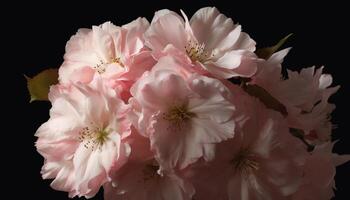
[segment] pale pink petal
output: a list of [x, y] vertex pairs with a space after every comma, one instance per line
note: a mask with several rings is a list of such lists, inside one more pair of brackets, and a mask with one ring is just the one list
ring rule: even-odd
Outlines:
[[184, 28], [184, 21], [176, 14], [172, 12], [166, 13], [168, 14], [163, 13], [162, 15], [152, 22], [150, 28], [146, 31], [145, 35], [146, 45], [152, 49], [156, 51], [160, 51], [165, 48], [165, 46], [169, 44], [173, 44], [176, 48], [180, 49], [184, 49], [187, 43], [187, 37], [186, 32]]
[[250, 200], [255, 198], [252, 198], [249, 190], [249, 186], [246, 180], [241, 178], [239, 175], [231, 178], [227, 185], [228, 193], [229, 200], [239, 199], [244, 200]]
[[92, 48], [91, 40], [92, 38], [92, 34], [90, 29], [79, 29], [76, 35], [72, 36], [66, 45], [66, 52], [64, 56], [64, 59], [73, 62], [81, 61], [85, 61], [87, 63], [95, 63], [98, 58], [96, 54], [94, 52]]
[[232, 51], [227, 52], [215, 62], [214, 62], [209, 63], [211, 64], [206, 66], [207, 70], [213, 73], [213, 75], [220, 77], [222, 76], [222, 73], [227, 73], [231, 74], [224, 77], [226, 78], [230, 78], [234, 76], [250, 77], [251, 76], [257, 71], [257, 62], [254, 54], [248, 51], [236, 50]]
[[140, 163], [130, 163], [121, 169], [121, 171], [116, 174], [112, 183], [106, 184], [104, 187], [104, 196], [106, 200], [128, 199], [131, 200], [166, 200], [170, 199], [175, 200], [190, 200], [194, 192], [193, 186], [175, 174], [166, 174], [162, 175], [156, 174], [153, 176], [149, 176], [148, 171], [144, 171], [147, 169], [149, 162], [142, 162]]
[[95, 70], [94, 70], [90, 67], [80, 67], [82, 68], [78, 68], [71, 73], [71, 79], [77, 81], [75, 82], [80, 82], [86, 84], [92, 81], [95, 74]]
[[333, 163], [336, 165], [334, 166], [338, 166], [346, 163], [349, 161], [350, 161], [350, 155], [343, 155], [333, 154]]
[[[50, 185], [52, 188], [61, 191], [67, 191], [73, 194], [75, 193], [74, 184], [75, 179], [75, 175], [73, 172], [73, 168], [72, 164], [68, 162], [63, 162], [65, 163], [59, 163], [59, 167], [56, 168], [58, 168], [57, 173], [55, 176], [55, 178]], [[43, 170], [41, 173], [45, 173]]]
[[193, 32], [197, 39], [199, 43], [205, 43], [207, 49], [213, 49], [218, 48], [221, 50], [228, 50], [235, 43], [239, 36], [240, 32], [240, 26], [236, 27], [234, 25], [232, 19], [228, 18], [222, 14], [214, 7], [206, 7], [198, 10], [191, 18], [190, 22]]
[[155, 58], [159, 60], [159, 59], [163, 59], [165, 57], [173, 57], [177, 59], [175, 60], [181, 60], [182, 63], [186, 63], [186, 65], [191, 65], [191, 68], [193, 68], [192, 63], [192, 61], [184, 51], [180, 49], [178, 49], [171, 44], [169, 44], [165, 46], [165, 47], [162, 51], [156, 52], [152, 52], [152, 54]]
[[136, 54], [140, 52], [144, 46], [144, 42], [143, 35], [149, 26], [149, 23], [146, 18], [142, 18], [140, 17], [135, 20], [121, 27], [127, 30], [124, 41], [125, 45], [124, 49], [123, 50], [124, 57], [128, 57]]
[[254, 52], [256, 49], [256, 42], [252, 39], [251, 38], [247, 33], [243, 32], [241, 32], [239, 37], [238, 39], [233, 46], [232, 49], [243, 49], [247, 50], [251, 52]]
[[158, 21], [158, 19], [165, 15], [170, 14], [171, 14], [177, 17], [181, 20], [183, 19], [177, 14], [177, 13], [167, 9], [161, 9], [163, 10], [159, 10], [155, 12], [153, 17], [151, 23], [154, 23]]
[[[117, 80], [119, 79], [127, 81], [128, 80], [134, 83], [137, 79], [141, 77], [143, 73], [150, 70], [154, 66], [156, 62], [152, 56], [150, 51], [143, 51], [129, 58], [124, 67], [124, 72], [120, 74], [118, 74], [114, 77], [110, 78], [113, 80], [113, 79]], [[130, 88], [125, 88], [128, 89]]]
[[279, 51], [274, 53], [274, 55], [273, 53], [269, 59], [268, 57], [268, 62], [271, 64], [282, 64], [282, 63], [284, 59], [291, 49], [292, 48], [286, 48], [284, 49]]
[[[155, 132], [150, 138], [151, 142], [151, 146], [156, 152], [156, 156], [160, 161], [161, 167], [167, 170], [178, 166], [181, 169], [194, 162], [200, 158], [203, 154], [202, 144], [198, 140], [198, 134], [194, 134], [191, 130], [191, 127], [183, 127], [178, 130], [169, 131], [171, 126], [168, 122], [164, 120], [158, 119], [157, 123], [154, 126]], [[183, 135], [179, 136], [182, 132]]]
[[131, 93], [134, 97], [138, 99], [139, 103], [144, 106], [151, 108], [158, 107], [162, 110], [167, 108], [167, 106], [174, 104], [178, 102], [182, 102], [186, 99], [189, 94], [189, 88], [181, 77], [177, 75], [163, 71], [159, 70], [151, 74], [144, 74], [143, 78], [134, 85], [131, 89]]
[[207, 119], [211, 119], [219, 123], [224, 123], [231, 119], [232, 115], [235, 110], [235, 106], [227, 100], [224, 96], [228, 91], [226, 87], [219, 81], [215, 79], [210, 78], [201, 76], [194, 76], [194, 77], [191, 83], [191, 87], [201, 98], [195, 98], [189, 103], [189, 107], [191, 111], [197, 114], [199, 118]]
[[115, 50], [115, 46], [112, 35], [111, 35], [103, 30], [102, 28], [95, 26], [93, 26], [92, 29], [92, 43], [94, 50], [94, 51], [100, 60], [104, 61], [108, 61], [112, 58], [114, 58], [116, 53]]

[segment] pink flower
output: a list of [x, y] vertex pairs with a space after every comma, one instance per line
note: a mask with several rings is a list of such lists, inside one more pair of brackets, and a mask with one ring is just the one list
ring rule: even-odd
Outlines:
[[189, 22], [187, 16], [182, 12], [185, 21], [177, 13], [167, 10], [161, 10], [156, 12], [150, 27], [145, 34], [146, 45], [154, 51], [155, 58], [163, 54], [171, 54], [183, 58], [183, 60], [194, 64], [192, 65], [200, 66], [215, 76], [221, 78], [228, 78], [236, 76], [241, 76], [248, 77], [253, 75], [256, 70], [256, 57], [254, 53], [255, 47], [255, 42], [245, 33], [241, 31], [241, 25], [235, 25], [231, 19], [222, 14], [214, 7], [206, 7], [197, 11], [193, 16]]
[[134, 81], [153, 65], [154, 61], [149, 52], [144, 46], [143, 34], [150, 24], [145, 18], [139, 18], [121, 27], [116, 26], [109, 22], [107, 22], [99, 26], [93, 26], [92, 29], [79, 29], [76, 35], [72, 36], [66, 46], [66, 52], [64, 56], [64, 62], [60, 68], [59, 73], [59, 79], [61, 83], [78, 82], [88, 83], [92, 80], [95, 73], [110, 81], [113, 86], [115, 81], [130, 85], [129, 81]]
[[247, 114], [249, 118], [236, 134], [234, 138], [217, 145], [217, 150], [215, 159], [211, 162], [195, 166], [193, 170], [195, 174], [192, 180], [197, 192], [194, 197], [196, 199], [228, 199], [232, 200], [239, 199], [249, 200], [264, 199], [285, 199], [296, 191], [301, 181], [302, 174], [301, 165], [306, 153], [304, 146], [297, 139], [290, 135], [287, 125], [280, 114], [264, 107], [258, 100], [246, 98], [247, 104]]
[[228, 90], [218, 80], [194, 74], [187, 77], [186, 70], [182, 71], [184, 64], [180, 63], [172, 57], [162, 57], [150, 72], [146, 72], [131, 88], [131, 93], [133, 97], [130, 101], [133, 107], [135, 113], [134, 118], [134, 124], [141, 134], [150, 138], [151, 143], [151, 147], [156, 153], [156, 157], [159, 161], [162, 168], [169, 169], [176, 167], [182, 169], [202, 157], [206, 160], [211, 160], [214, 156], [214, 150], [215, 144], [234, 136], [234, 129], [235, 125], [232, 118], [235, 108], [223, 95]]
[[130, 133], [130, 124], [126, 118], [127, 113], [129, 109], [116, 95], [114, 91], [104, 86], [102, 80], [94, 80], [91, 85], [73, 84], [70, 86], [65, 87], [58, 85], [52, 87], [49, 96], [52, 106], [50, 113], [50, 119], [39, 127], [36, 134], [38, 138], [36, 145], [38, 152], [45, 158], [45, 162], [41, 172], [44, 179], [54, 179], [51, 185], [54, 189], [69, 192], [70, 197], [77, 196], [84, 196], [88, 198], [94, 196], [102, 185], [111, 180], [110, 173], [119, 168], [125, 163], [130, 150], [124, 140]]
[[284, 79], [281, 74], [281, 63], [285, 55], [288, 53], [289, 49], [285, 49], [272, 55], [268, 60], [259, 63], [257, 74], [253, 78], [252, 83], [258, 84], [269, 92], [274, 97], [282, 103], [286, 107], [288, 114], [287, 118], [290, 127], [296, 128], [304, 130], [307, 138], [313, 143], [320, 143], [329, 141], [331, 138], [332, 125], [329, 118], [329, 114], [335, 109], [335, 105], [328, 103], [328, 98], [339, 89], [339, 86], [333, 87], [329, 87], [332, 83], [332, 76], [327, 74], [322, 74], [323, 67], [318, 69], [311, 67], [303, 69], [298, 73], [293, 71], [287, 70], [288, 74], [288, 78]]
[[187, 182], [174, 173], [165, 174], [161, 174], [158, 172], [159, 166], [154, 161], [150, 160], [150, 161], [142, 163], [129, 163], [124, 166], [116, 175], [113, 182], [109, 183], [104, 186], [104, 198], [107, 200], [120, 200], [122, 199], [135, 200], [191, 200], [194, 190], [192, 186]]
[[194, 189], [192, 185], [178, 174], [173, 171], [160, 171], [158, 162], [154, 159], [154, 155], [150, 148], [149, 139], [142, 136], [135, 132], [131, 137], [130, 145], [132, 149], [129, 162], [113, 174], [113, 181], [104, 185], [104, 198], [107, 200], [117, 200], [121, 199], [136, 200], [167, 200], [171, 199], [176, 200], [190, 200], [194, 193]]
[[332, 153], [334, 143], [330, 142], [315, 146], [315, 148], [307, 158], [304, 167], [304, 174], [302, 182], [298, 190], [292, 197], [293, 200], [327, 200], [331, 199], [334, 195], [335, 183], [334, 178], [336, 171], [335, 167], [340, 165], [350, 160], [350, 155], [340, 155]]

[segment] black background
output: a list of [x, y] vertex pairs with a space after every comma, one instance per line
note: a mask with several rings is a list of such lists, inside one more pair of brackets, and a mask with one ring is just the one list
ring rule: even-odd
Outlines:
[[[143, 16], [151, 20], [154, 12], [165, 7], [175, 11], [183, 9], [189, 17], [198, 9], [205, 6], [215, 6], [222, 12], [242, 25], [244, 31], [257, 41], [257, 47], [263, 47], [273, 44], [289, 33], [295, 33], [285, 46], [293, 46], [292, 50], [285, 60], [284, 66], [294, 70], [314, 65], [319, 66], [326, 65], [325, 72], [332, 74], [334, 78], [334, 85], [342, 85], [341, 90], [330, 100], [336, 104], [337, 108], [333, 115], [333, 122], [339, 126], [334, 132], [335, 139], [341, 139], [335, 146], [335, 151], [339, 153], [350, 153], [350, 136], [348, 120], [348, 96], [350, 87], [348, 75], [349, 61], [349, 33], [347, 29], [349, 24], [349, 16], [347, 6], [334, 2], [297, 3], [293, 0], [275, 3], [265, 1], [258, 3], [253, 2], [231, 1], [224, 3], [210, 1], [203, 3], [192, 1], [159, 3], [148, 1], [141, 3], [126, 0], [110, 3], [99, 1], [79, 3], [75, 2], [65, 3], [21, 3], [7, 7], [10, 14], [2, 13], [2, 52], [2, 67], [3, 71], [2, 101], [9, 101], [4, 104], [3, 112], [6, 120], [1, 124], [9, 130], [3, 132], [4, 138], [0, 146], [4, 148], [2, 165], [8, 168], [3, 175], [2, 184], [6, 185], [3, 195], [11, 195], [11, 199], [68, 199], [67, 193], [55, 191], [49, 187], [51, 181], [41, 179], [40, 171], [43, 161], [34, 146], [35, 139], [34, 134], [39, 125], [47, 120], [50, 104], [46, 102], [36, 102], [29, 104], [29, 99], [23, 74], [32, 76], [49, 67], [59, 67], [63, 60], [64, 48], [67, 41], [80, 27], [89, 28], [93, 25], [98, 25], [106, 21], [111, 21], [117, 25], [128, 23], [139, 16]], [[350, 163], [337, 168], [336, 178], [337, 184], [336, 199], [350, 199]], [[102, 199], [101, 191], [94, 199]], [[11, 71], [16, 73], [14, 77], [8, 75]]]

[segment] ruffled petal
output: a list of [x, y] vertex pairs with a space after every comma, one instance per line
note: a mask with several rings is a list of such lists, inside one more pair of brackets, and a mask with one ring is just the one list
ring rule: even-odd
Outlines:
[[187, 37], [186, 32], [184, 26], [184, 22], [181, 17], [179, 17], [176, 13], [172, 12], [162, 12], [162, 14], [156, 18], [157, 19], [152, 21], [150, 28], [146, 31], [145, 36], [146, 45], [155, 51], [162, 51], [166, 46], [166, 45], [170, 44], [174, 45], [177, 49], [184, 49], [187, 43]]

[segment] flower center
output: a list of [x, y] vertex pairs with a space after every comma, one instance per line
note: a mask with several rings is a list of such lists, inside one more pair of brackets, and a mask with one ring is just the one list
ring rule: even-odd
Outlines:
[[100, 74], [103, 74], [106, 70], [106, 65], [109, 64], [115, 63], [121, 65], [119, 66], [124, 67], [124, 65], [121, 61], [120, 57], [114, 57], [116, 58], [111, 58], [109, 62], [105, 62], [102, 60], [100, 60], [100, 63], [95, 66], [94, 65], [94, 69]]
[[143, 181], [147, 181], [152, 179], [160, 177], [160, 176], [157, 171], [158, 171], [159, 168], [160, 167], [154, 164], [146, 164], [142, 171], [143, 175]]
[[180, 128], [187, 122], [192, 118], [195, 117], [195, 113], [189, 111], [186, 105], [182, 105], [180, 106], [175, 106], [170, 109], [169, 110], [168, 112], [164, 113], [163, 118], [168, 121], [173, 125], [178, 128]]
[[234, 166], [235, 170], [239, 171], [243, 174], [246, 175], [250, 174], [254, 171], [258, 170], [259, 168], [259, 164], [257, 160], [257, 157], [247, 149], [242, 149], [231, 161], [232, 165]]
[[212, 55], [209, 54], [205, 49], [205, 43], [199, 44], [196, 42], [190, 40], [188, 44], [185, 47], [186, 52], [187, 54], [193, 62], [197, 61], [201, 62], [205, 62], [205, 61], [209, 60]]
[[86, 127], [80, 131], [78, 139], [81, 143], [83, 143], [85, 148], [90, 149], [93, 151], [94, 150], [98, 148], [101, 150], [103, 144], [109, 139], [108, 137], [109, 133], [105, 130], [100, 128], [96, 128]]
[[124, 64], [122, 62], [120, 57], [114, 57], [116, 58], [112, 58], [109, 64], [114, 63], [118, 64], [122, 67], [124, 67]]

